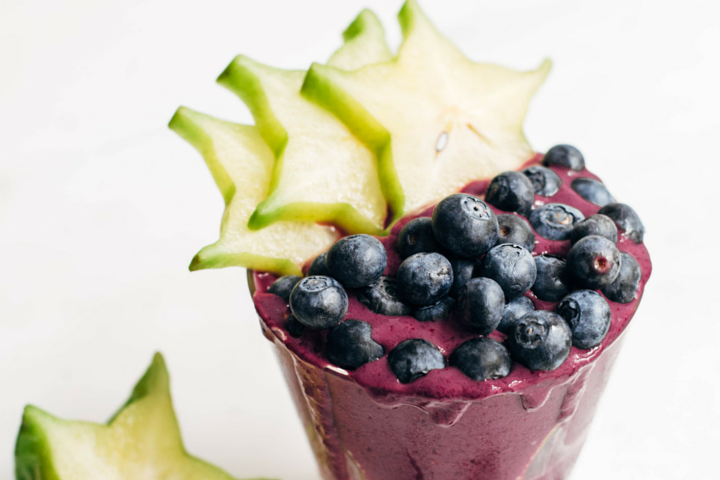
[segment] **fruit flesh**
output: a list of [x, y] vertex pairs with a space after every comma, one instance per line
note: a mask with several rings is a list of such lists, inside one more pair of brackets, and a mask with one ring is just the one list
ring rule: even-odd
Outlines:
[[399, 14], [404, 40], [396, 59], [390, 62], [375, 64], [350, 72], [315, 64], [309, 70], [303, 86], [303, 94], [337, 116], [378, 158], [382, 181], [390, 184], [395, 196], [389, 200], [394, 219], [441, 199], [473, 180], [492, 177], [505, 170], [513, 170], [534, 155], [522, 132], [522, 123], [530, 98], [548, 73], [551, 64], [545, 62], [538, 70], [524, 73], [497, 66], [470, 62], [448, 41], [437, 32], [413, 0], [409, 0]]
[[26, 408], [16, 447], [16, 479], [24, 480], [233, 480], [231, 476], [217, 468], [191, 456], [184, 449], [169, 390], [169, 378], [162, 355], [157, 354], [147, 372], [135, 387], [130, 398], [105, 426], [88, 422], [62, 420], [32, 406]]
[[350, 71], [369, 64], [389, 61], [394, 57], [385, 40], [383, 28], [376, 16], [370, 10], [364, 9], [343, 33], [344, 45], [330, 57], [328, 64], [340, 69]]
[[191, 270], [237, 266], [273, 272], [280, 275], [301, 274], [300, 265], [309, 258], [328, 248], [339, 238], [339, 234], [330, 227], [298, 222], [280, 222], [259, 231], [251, 231], [246, 224], [257, 204], [267, 196], [274, 157], [255, 127], [236, 124], [216, 119], [184, 107], [180, 107], [168, 125], [202, 154], [223, 196], [226, 206], [222, 221], [220, 239], [215, 243], [202, 249], [195, 257], [190, 266]]
[[[378, 234], [384, 227], [387, 207], [379, 179], [375, 157], [347, 128], [329, 113], [299, 94], [306, 72], [283, 70], [269, 67], [239, 55], [218, 78], [218, 82], [235, 93], [248, 105], [260, 132], [276, 158], [271, 179], [269, 196], [260, 203], [248, 222], [251, 229], [260, 229], [281, 220], [328, 223], [336, 225], [346, 232]], [[382, 27], [372, 13], [365, 10], [349, 28], [346, 35], [346, 44], [334, 54], [329, 63], [345, 69], [354, 70], [366, 64], [387, 60], [389, 52], [385, 43]]]

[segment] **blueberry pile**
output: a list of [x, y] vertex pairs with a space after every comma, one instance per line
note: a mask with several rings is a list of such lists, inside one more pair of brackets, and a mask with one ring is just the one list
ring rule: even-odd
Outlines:
[[[452, 194], [436, 204], [431, 217], [418, 217], [408, 222], [399, 233], [395, 248], [402, 262], [393, 276], [386, 276], [388, 256], [382, 241], [364, 234], [344, 237], [313, 261], [305, 278], [293, 276], [280, 277], [267, 291], [282, 297], [292, 310], [285, 327], [293, 337], [301, 337], [306, 329], [326, 330], [325, 357], [337, 367], [353, 370], [387, 355], [388, 364], [400, 383], [409, 383], [438, 368], [455, 367], [476, 382], [509, 375], [514, 360], [533, 370], [555, 370], [568, 358], [571, 347], [590, 349], [600, 345], [610, 329], [612, 317], [609, 302], [628, 303], [635, 299], [641, 279], [640, 265], [632, 255], [618, 251], [617, 245], [620, 234], [637, 244], [643, 241], [644, 228], [637, 214], [627, 205], [617, 203], [600, 181], [575, 175], [569, 186], [584, 200], [602, 207], [599, 212], [586, 218], [578, 208], [551, 201], [564, 182], [553, 167], [583, 172], [586, 161], [580, 151], [569, 145], [557, 145], [548, 151], [542, 165], [532, 166], [518, 172], [503, 172], [489, 183], [484, 199], [465, 193]], [[421, 338], [406, 339], [389, 351], [373, 339], [370, 323], [346, 318], [349, 294], [371, 311], [385, 316], [412, 316], [419, 322], [449, 322], [475, 336], [457, 347], [446, 359], [436, 345]], [[571, 245], [565, 257], [535, 251], [537, 236]], [[537, 310], [533, 297], [546, 302], [557, 302], [555, 310]], [[504, 343], [486, 337], [496, 329], [507, 337]], [[492, 207], [505, 213], [496, 214]]]

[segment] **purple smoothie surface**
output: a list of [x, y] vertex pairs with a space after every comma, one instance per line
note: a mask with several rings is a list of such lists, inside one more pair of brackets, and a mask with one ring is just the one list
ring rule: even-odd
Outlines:
[[[266, 292], [277, 277], [269, 273], [253, 272], [255, 307], [266, 328], [297, 357], [329, 373], [349, 378], [362, 387], [379, 403], [423, 403], [452, 400], [475, 400], [506, 393], [523, 393], [533, 386], [551, 385], [570, 377], [592, 362], [617, 339], [630, 322], [639, 303], [652, 269], [650, 258], [644, 244], [635, 244], [620, 231], [617, 247], [635, 258], [640, 266], [642, 274], [637, 296], [629, 303], [621, 304], [608, 300], [612, 313], [612, 322], [608, 333], [600, 345], [588, 350], [583, 350], [573, 347], [567, 360], [554, 371], [532, 371], [514, 361], [510, 374], [504, 378], [481, 381], [472, 380], [454, 366], [431, 371], [426, 375], [408, 384], [399, 383], [389, 366], [386, 355], [402, 341], [413, 338], [424, 339], [436, 345], [447, 359], [457, 346], [479, 335], [469, 332], [450, 318], [435, 322], [420, 322], [409, 316], [387, 316], [374, 313], [358, 301], [353, 291], [348, 289], [349, 309], [345, 318], [364, 321], [372, 325], [372, 338], [385, 348], [385, 356], [350, 372], [335, 366], [324, 357], [324, 348], [327, 332], [306, 328], [300, 338], [292, 338], [284, 327], [290, 311], [289, 307], [280, 297]], [[535, 196], [535, 206], [551, 203], [567, 204], [578, 209], [587, 217], [597, 213], [600, 207], [583, 199], [571, 187], [571, 182], [576, 178], [600, 179], [585, 169], [579, 172], [552, 165], [552, 169], [563, 180], [560, 189], [553, 197]], [[433, 206], [406, 216], [394, 225], [389, 236], [379, 238], [387, 249], [388, 262], [384, 275], [393, 277], [402, 261], [395, 248], [398, 235], [403, 226], [414, 218], [432, 216]], [[550, 254], [565, 258], [571, 246], [570, 241], [556, 241], [545, 239], [536, 233], [536, 245], [532, 255]], [[470, 183], [462, 191], [482, 198], [490, 180]], [[531, 291], [526, 294], [534, 303], [537, 310], [554, 310], [558, 302], [540, 301]], [[542, 404], [545, 399], [522, 396], [525, 407], [532, 409], [534, 403]], [[506, 336], [495, 330], [489, 337], [504, 343]], [[539, 164], [542, 157], [538, 155], [521, 168]], [[509, 213], [492, 207], [496, 214]], [[543, 388], [532, 388], [533, 392], [541, 392]]]

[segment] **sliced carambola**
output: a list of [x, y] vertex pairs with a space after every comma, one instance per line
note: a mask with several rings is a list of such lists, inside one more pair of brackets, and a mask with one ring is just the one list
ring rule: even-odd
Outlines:
[[[377, 159], [349, 130], [330, 113], [299, 94], [306, 72], [275, 69], [239, 55], [218, 78], [218, 82], [238, 95], [248, 106], [254, 117], [258, 129], [274, 154], [276, 159], [271, 180], [269, 196], [260, 203], [248, 222], [251, 229], [260, 229], [281, 220], [330, 223], [338, 226], [346, 232], [378, 234], [384, 229], [387, 207], [378, 176]], [[383, 30], [376, 18], [368, 11], [364, 11], [351, 26], [346, 35], [346, 43], [332, 58], [331, 62], [343, 68], [354, 69], [369, 63], [387, 60], [389, 53], [385, 45]]]
[[231, 476], [219, 469], [188, 454], [184, 448], [169, 389], [169, 376], [162, 356], [157, 354], [148, 370], [135, 387], [130, 398], [106, 425], [60, 419], [33, 406], [26, 407], [16, 446], [16, 480], [231, 480]]
[[222, 221], [220, 239], [215, 243], [202, 249], [195, 257], [189, 268], [193, 270], [238, 266], [285, 275], [292, 274], [301, 275], [301, 265], [308, 259], [325, 250], [336, 241], [339, 235], [334, 229], [310, 223], [290, 222], [280, 222], [259, 231], [251, 231], [247, 226], [249, 218], [259, 202], [267, 197], [274, 160], [274, 156], [255, 127], [225, 122], [181, 106], [172, 119], [169, 126], [190, 143], [202, 154], [223, 196], [226, 206]]
[[[330, 66], [314, 64], [309, 71], [303, 86], [304, 95], [333, 113], [378, 156], [382, 182], [387, 182], [386, 190], [397, 194], [389, 200], [395, 218], [406, 212], [439, 200], [473, 180], [493, 177], [503, 171], [516, 169], [534, 155], [523, 134], [522, 125], [530, 99], [549, 71], [550, 64], [547, 60], [537, 71], [521, 72], [498, 66], [471, 62], [453, 45], [437, 32], [413, 0], [408, 0], [399, 14], [404, 39], [396, 59], [349, 72]], [[398, 183], [404, 199], [399, 195]]]
[[393, 56], [385, 40], [385, 35], [383, 27], [373, 12], [365, 8], [356, 18], [343, 33], [344, 45], [333, 54], [327, 64], [343, 70], [353, 70], [374, 63], [390, 61]]

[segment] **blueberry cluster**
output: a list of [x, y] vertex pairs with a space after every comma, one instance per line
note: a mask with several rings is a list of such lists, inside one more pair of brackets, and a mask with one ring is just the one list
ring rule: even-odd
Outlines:
[[[324, 350], [329, 361], [343, 368], [354, 369], [384, 356], [386, 350], [372, 338], [372, 325], [358, 320], [346, 320], [349, 290], [373, 313], [391, 316], [412, 316], [420, 322], [452, 321], [478, 336], [457, 347], [449, 357], [449, 365], [457, 367], [469, 377], [477, 381], [509, 375], [513, 358], [532, 370], [554, 370], [569, 356], [571, 346], [586, 350], [601, 344], [611, 325], [611, 311], [607, 300], [626, 304], [636, 297], [641, 275], [639, 264], [631, 255], [618, 251], [618, 227], [632, 242], [641, 243], [645, 229], [636, 213], [627, 205], [616, 203], [604, 185], [594, 179], [577, 177], [570, 186], [583, 199], [602, 207], [598, 214], [586, 218], [578, 209], [559, 203], [535, 204], [536, 196], [553, 197], [562, 185], [562, 179], [549, 166], [558, 166], [582, 172], [585, 158], [574, 146], [558, 145], [547, 152], [542, 166], [532, 166], [520, 172], [504, 172], [490, 181], [484, 200], [464, 192], [447, 196], [435, 206], [432, 217], [418, 217], [408, 222], [399, 233], [395, 248], [402, 261], [394, 277], [384, 276], [388, 255], [382, 242], [367, 235], [346, 236], [313, 261], [305, 278], [290, 276], [279, 278], [268, 290], [288, 302], [292, 313], [287, 320], [287, 330], [293, 337], [302, 335], [304, 328], [329, 329]], [[448, 363], [438, 348], [426, 340], [413, 338], [396, 345], [388, 354], [388, 364], [400, 382], [408, 383]], [[572, 243], [567, 258], [543, 254], [533, 256], [537, 236]], [[540, 300], [558, 303], [555, 311], [536, 310], [534, 302], [526, 294], [531, 291]], [[507, 336], [506, 346], [486, 336], [496, 329]], [[491, 206], [508, 213], [496, 215]]]
[[[289, 333], [294, 336], [301, 336], [305, 327], [321, 330], [329, 329], [325, 347], [325, 354], [332, 363], [346, 369], [355, 369], [384, 355], [384, 348], [372, 339], [372, 326], [366, 322], [345, 319], [348, 308], [347, 289], [355, 290], [358, 299], [372, 310], [385, 315], [406, 315], [410, 313], [409, 307], [397, 298], [396, 279], [383, 276], [387, 263], [387, 253], [382, 243], [372, 236], [360, 234], [346, 237], [335, 243], [328, 252], [320, 255], [312, 262], [307, 277], [297, 280], [288, 298], [291, 314], [286, 325]], [[270, 291], [288, 277], [281, 277], [270, 287]]]

